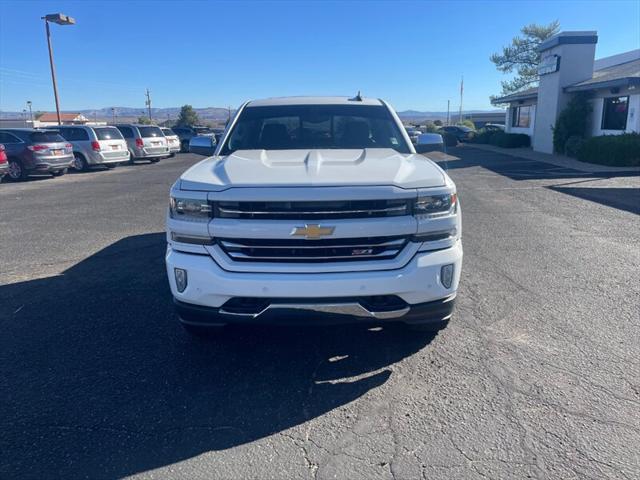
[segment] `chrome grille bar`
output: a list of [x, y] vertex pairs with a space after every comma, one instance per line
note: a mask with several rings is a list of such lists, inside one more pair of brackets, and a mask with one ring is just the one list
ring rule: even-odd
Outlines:
[[218, 246], [234, 261], [247, 262], [332, 262], [358, 261], [390, 259], [399, 254], [409, 241], [409, 237], [371, 237], [367, 238], [343, 238], [316, 240], [278, 239], [217, 239]]
[[390, 199], [386, 200], [356, 200], [334, 201], [295, 201], [291, 202], [275, 201], [213, 201], [214, 216], [221, 218], [268, 219], [296, 219], [300, 220], [309, 219], [369, 218], [411, 215], [414, 199]]

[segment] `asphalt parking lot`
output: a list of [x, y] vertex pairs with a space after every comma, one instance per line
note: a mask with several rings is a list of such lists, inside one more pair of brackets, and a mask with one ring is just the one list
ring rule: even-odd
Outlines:
[[479, 478], [640, 479], [640, 176], [597, 176], [466, 147], [452, 150], [452, 159], [443, 163], [457, 184], [463, 210], [464, 266], [456, 314], [451, 326], [433, 338], [394, 328], [333, 327], [326, 329], [261, 328], [233, 329], [214, 341], [194, 341], [183, 332], [174, 316], [164, 269], [164, 214], [169, 186], [198, 157], [185, 154], [161, 162], [0, 186], [0, 478], [230, 478], [458, 479]]

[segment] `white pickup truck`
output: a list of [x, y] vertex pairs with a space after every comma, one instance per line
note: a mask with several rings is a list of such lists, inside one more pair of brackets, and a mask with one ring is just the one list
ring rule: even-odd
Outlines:
[[348, 322], [388, 323], [397, 321], [422, 330], [437, 330], [446, 326], [452, 314], [462, 264], [461, 213], [454, 183], [436, 163], [416, 153], [398, 117], [383, 100], [354, 97], [296, 97], [250, 101], [240, 107], [212, 156], [192, 166], [172, 185], [167, 220], [167, 273], [177, 312], [187, 331], [196, 335], [232, 323], [326, 324]]

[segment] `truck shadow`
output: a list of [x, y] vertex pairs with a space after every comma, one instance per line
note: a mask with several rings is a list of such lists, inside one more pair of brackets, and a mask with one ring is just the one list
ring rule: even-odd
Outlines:
[[390, 365], [424, 348], [433, 338], [390, 327], [376, 332], [361, 326], [299, 329], [239, 328], [211, 341], [194, 341], [184, 333], [174, 317], [164, 267], [164, 234], [156, 233], [125, 238], [80, 262], [59, 276], [0, 286], [0, 413], [1, 478], [108, 478], [121, 477], [169, 465], [206, 452], [224, 450], [288, 430], [349, 403], [384, 384], [391, 375]]

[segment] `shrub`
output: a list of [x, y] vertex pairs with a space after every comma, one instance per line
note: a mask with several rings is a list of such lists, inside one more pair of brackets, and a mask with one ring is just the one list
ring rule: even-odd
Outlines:
[[565, 153], [566, 143], [570, 137], [577, 136], [584, 139], [588, 125], [592, 108], [586, 93], [578, 93], [571, 98], [567, 105], [559, 115], [553, 130], [553, 139], [554, 151], [558, 153]]
[[630, 134], [597, 136], [589, 138], [585, 141], [578, 152], [578, 160], [590, 163], [615, 166], [640, 166], [640, 134], [636, 133], [628, 133]]
[[492, 137], [497, 133], [495, 130], [491, 131], [489, 131], [485, 129], [480, 129], [472, 139], [473, 144], [474, 143], [485, 144], [490, 144], [491, 142]]
[[460, 122], [456, 125], [468, 127], [473, 130], [477, 129], [476, 128], [475, 125], [471, 120], [467, 119], [466, 119], [461, 122]]
[[576, 158], [581, 148], [585, 142], [585, 139], [580, 136], [574, 135], [567, 139], [565, 144], [564, 149], [565, 154], [571, 157]]
[[502, 132], [495, 132], [490, 138], [490, 144], [496, 146], [504, 148], [530, 147], [530, 137], [525, 134], [517, 134]]

